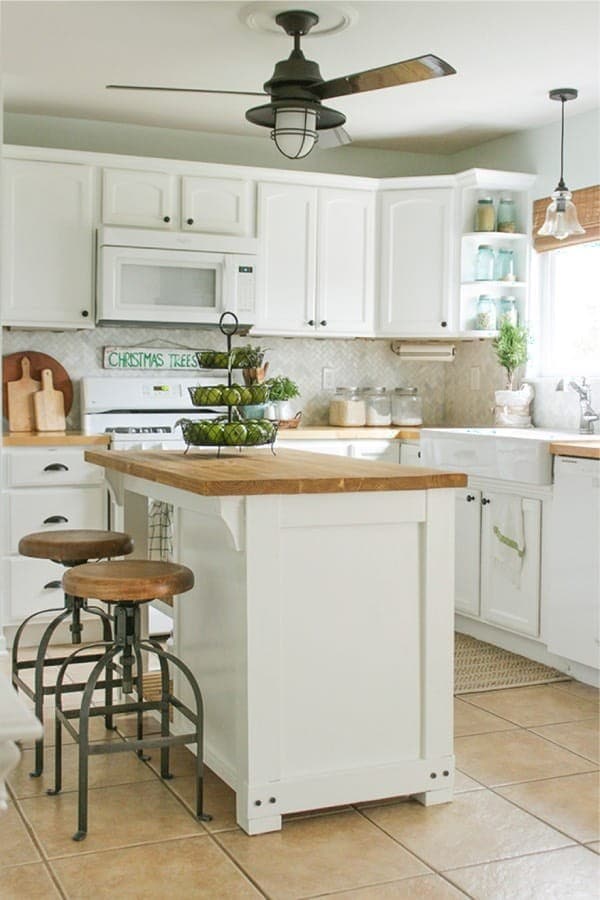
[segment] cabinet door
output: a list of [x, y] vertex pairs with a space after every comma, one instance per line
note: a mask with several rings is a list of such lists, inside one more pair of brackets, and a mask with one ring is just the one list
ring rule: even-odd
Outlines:
[[480, 616], [480, 561], [481, 539], [481, 492], [470, 488], [460, 488], [455, 491], [456, 502], [455, 509], [455, 607], [457, 612], [462, 612], [474, 616]]
[[239, 179], [200, 177], [182, 177], [182, 230], [215, 234], [240, 235], [249, 235], [253, 233], [251, 225], [251, 184], [245, 180]]
[[401, 337], [407, 335], [442, 337], [451, 330], [452, 262], [453, 190], [449, 188], [383, 192], [381, 203], [381, 281], [379, 323], [379, 333]]
[[419, 443], [401, 442], [400, 453], [400, 463], [404, 465], [420, 466], [423, 465]]
[[522, 504], [525, 545], [525, 552], [520, 573], [515, 576], [510, 568], [495, 558], [498, 540], [493, 528], [498, 523], [495, 511], [500, 495], [485, 490], [482, 501], [487, 500], [483, 507], [482, 517], [481, 582], [481, 614], [483, 619], [489, 622], [529, 636], [539, 636], [540, 561], [541, 533], [541, 501], [509, 495]]
[[2, 225], [3, 257], [2, 268], [3, 324], [28, 326], [93, 327], [93, 168], [85, 165], [6, 159], [3, 165], [3, 220]]
[[102, 222], [108, 224], [169, 230], [177, 230], [179, 220], [177, 204], [176, 177], [163, 172], [110, 169], [104, 169], [102, 176]]
[[373, 299], [374, 287], [373, 263], [374, 253], [374, 196], [370, 193], [348, 190], [323, 189], [319, 191], [318, 210], [317, 289], [317, 328], [325, 333], [357, 335], [373, 333], [374, 325], [373, 317], [374, 313]]
[[374, 440], [366, 439], [352, 442], [350, 446], [350, 455], [356, 459], [379, 461], [390, 463], [399, 463], [399, 442], [395, 440]]
[[258, 202], [258, 227], [261, 263], [259, 278], [256, 330], [293, 334], [315, 334], [315, 281], [317, 189], [299, 185], [263, 183], [259, 185]]
[[36, 532], [48, 532], [63, 529], [102, 529], [106, 524], [106, 491], [101, 484], [99, 487], [50, 489], [7, 492], [3, 498], [6, 515], [5, 548], [7, 553], [17, 553], [19, 541], [25, 534]]

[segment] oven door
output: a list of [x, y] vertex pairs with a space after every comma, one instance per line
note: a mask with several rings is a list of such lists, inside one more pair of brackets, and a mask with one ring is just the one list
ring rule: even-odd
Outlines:
[[234, 296], [230, 267], [225, 254], [180, 250], [163, 250], [131, 247], [101, 246], [99, 250], [97, 323], [117, 321], [124, 322], [178, 323], [193, 324], [217, 324], [222, 313], [227, 307], [227, 299]]

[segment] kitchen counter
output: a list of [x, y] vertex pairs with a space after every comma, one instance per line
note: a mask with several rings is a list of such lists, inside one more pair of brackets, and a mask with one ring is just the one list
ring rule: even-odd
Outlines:
[[578, 440], [555, 442], [550, 444], [550, 453], [554, 455], [594, 459], [600, 459], [600, 439], [594, 440], [576, 441]]
[[[195, 674], [205, 700], [205, 761], [236, 793], [236, 821], [249, 835], [281, 829], [283, 814], [410, 794], [427, 806], [452, 800], [454, 764], [452, 727], [454, 522], [455, 486], [467, 484], [465, 475], [278, 448], [276, 457], [268, 450], [229, 451], [217, 459], [214, 453], [161, 451], [85, 451], [86, 462], [104, 466], [115, 505], [114, 528], [132, 534], [138, 559], [148, 556], [148, 499], [172, 505], [173, 511], [175, 559], [195, 572], [194, 589], [174, 599], [173, 651]], [[189, 706], [194, 702], [175, 675], [174, 694]], [[173, 729], [184, 727], [175, 713]]]
[[220, 457], [200, 451], [174, 451], [158, 450], [113, 452], [89, 450], [85, 452], [85, 460], [115, 471], [205, 496], [242, 496], [268, 494], [301, 494], [388, 491], [408, 491], [460, 487], [467, 484], [466, 476], [460, 473], [382, 463], [289, 450], [278, 450], [274, 456], [270, 449], [254, 450], [245, 449], [242, 454], [233, 448], [222, 452]]
[[421, 426], [341, 427], [321, 425], [322, 426], [301, 426], [297, 428], [287, 429], [283, 428], [278, 431], [278, 440], [301, 440], [340, 439], [353, 441], [358, 440], [419, 440]]
[[75, 431], [63, 431], [59, 432], [33, 432], [29, 433], [23, 432], [3, 433], [2, 442], [4, 446], [17, 447], [77, 446], [108, 446], [110, 439], [109, 435], [90, 435]]

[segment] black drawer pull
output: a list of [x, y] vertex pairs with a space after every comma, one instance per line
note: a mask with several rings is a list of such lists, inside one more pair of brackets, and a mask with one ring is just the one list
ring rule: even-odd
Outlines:
[[313, 326], [315, 325], [315, 320], [313, 319], [310, 320], [309, 319], [307, 324], [312, 327]]
[[64, 464], [60, 463], [53, 463], [46, 466], [43, 471], [47, 472], [56, 471], [69, 471], [68, 467]]
[[192, 218], [188, 218], [186, 221], [187, 224], [190, 225], [194, 224], [194, 219]]
[[60, 515], [54, 515], [46, 518], [43, 522], [43, 524], [53, 524], [68, 523], [68, 519], [64, 516]]
[[44, 585], [44, 589], [57, 589], [61, 587], [62, 585], [60, 580], [54, 580], [56, 581], [51, 581], [47, 583]]
[[468, 502], [472, 502], [476, 500], [476, 499], [475, 495], [468, 494], [466, 497], [466, 501]]
[[165, 223], [169, 223], [171, 220], [170, 216], [165, 216], [164, 215], [163, 220]]
[[482, 505], [487, 505], [491, 503], [491, 500], [488, 498], [483, 497], [481, 501]]
[[327, 320], [321, 320], [320, 323], [321, 326], [327, 326]]

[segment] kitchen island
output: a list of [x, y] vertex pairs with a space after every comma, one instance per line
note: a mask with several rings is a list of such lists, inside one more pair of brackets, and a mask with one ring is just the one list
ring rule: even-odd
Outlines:
[[141, 451], [88, 451], [85, 460], [105, 467], [119, 518], [112, 526], [133, 534], [138, 558], [147, 555], [147, 498], [174, 504], [175, 559], [195, 571], [196, 587], [175, 603], [174, 652], [192, 668], [206, 700], [206, 764], [236, 791], [237, 822], [249, 835], [280, 829], [283, 813], [412, 794], [427, 805], [451, 800], [454, 769], [452, 735], [454, 488], [466, 485], [465, 475], [295, 451], [228, 451], [219, 458], [199, 452]]

